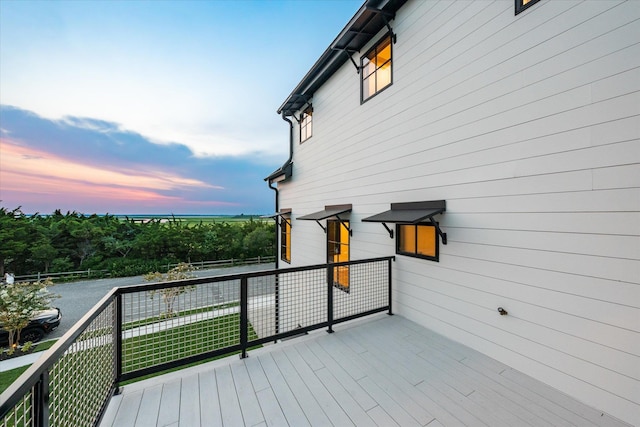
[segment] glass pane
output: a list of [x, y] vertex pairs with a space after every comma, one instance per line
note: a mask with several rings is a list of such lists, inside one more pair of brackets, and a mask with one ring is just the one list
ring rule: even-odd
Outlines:
[[371, 76], [371, 74], [375, 72], [376, 68], [377, 68], [375, 62], [373, 62], [368, 59], [364, 59], [363, 62], [362, 74], [363, 78], [367, 78], [367, 77]]
[[411, 225], [400, 225], [399, 228], [399, 251], [407, 253], [416, 253], [416, 245], [415, 226]]
[[388, 62], [379, 69], [377, 73], [377, 91], [378, 91], [391, 84], [391, 62]]
[[432, 257], [436, 257], [436, 232], [435, 227], [431, 226], [419, 226], [417, 232], [418, 236], [417, 249], [418, 254]]
[[391, 46], [390, 41], [388, 38], [380, 47], [378, 51], [379, 52], [376, 58], [376, 63], [378, 67], [391, 59]]

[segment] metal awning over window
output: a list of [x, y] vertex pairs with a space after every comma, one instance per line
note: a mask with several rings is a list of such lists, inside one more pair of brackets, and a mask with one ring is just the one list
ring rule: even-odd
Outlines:
[[401, 203], [392, 203], [390, 210], [362, 219], [363, 222], [378, 222], [382, 223], [389, 233], [391, 238], [393, 238], [393, 231], [387, 225], [387, 223], [406, 224], [417, 224], [426, 220], [430, 221], [432, 225], [436, 228], [436, 232], [440, 235], [443, 244], [447, 244], [446, 233], [443, 233], [436, 222], [433, 217], [446, 211], [446, 200], [438, 200], [436, 201], [415, 202]]
[[269, 215], [262, 216], [262, 218], [275, 218], [279, 225], [279, 221], [282, 220], [289, 224], [291, 227], [290, 216], [292, 209], [288, 208], [289, 209], [283, 209], [279, 211]]
[[297, 218], [299, 220], [315, 220], [323, 229], [326, 234], [326, 227], [321, 224], [320, 221], [326, 219], [335, 217], [344, 225], [352, 236], [352, 232], [350, 228], [346, 226], [343, 219], [339, 216], [351, 212], [352, 208], [352, 204], [344, 204], [342, 205], [329, 205], [325, 206], [324, 210], [305, 215]]

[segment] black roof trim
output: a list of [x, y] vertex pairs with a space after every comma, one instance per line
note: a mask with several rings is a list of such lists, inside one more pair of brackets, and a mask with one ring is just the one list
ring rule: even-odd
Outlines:
[[321, 86], [349, 59], [350, 55], [359, 51], [386, 26], [389, 19], [393, 19], [397, 10], [405, 4], [407, 0], [366, 0], [364, 3], [331, 44], [324, 52], [296, 87], [277, 110], [278, 114], [284, 113], [285, 116], [290, 116], [301, 108], [304, 104], [315, 92]]
[[292, 168], [293, 162], [289, 160], [288, 161], [264, 179], [266, 181], [273, 182], [277, 178], [281, 177], [284, 178], [278, 181], [284, 181], [292, 176]]
[[398, 203], [392, 203], [390, 210], [362, 219], [363, 222], [399, 223], [402, 224], [417, 224], [427, 219], [431, 219], [434, 215], [442, 213], [446, 211], [446, 200], [439, 200], [437, 201], [420, 202]]
[[315, 220], [317, 221], [340, 215], [346, 213], [351, 212], [352, 208], [352, 204], [346, 204], [342, 205], [333, 205], [325, 206], [324, 210], [305, 215], [297, 218], [299, 220]]

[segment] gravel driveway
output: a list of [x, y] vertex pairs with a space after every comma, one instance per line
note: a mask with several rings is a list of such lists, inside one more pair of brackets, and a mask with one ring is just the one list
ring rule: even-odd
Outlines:
[[[62, 322], [57, 329], [48, 335], [46, 339], [60, 338], [78, 321], [103, 297], [113, 288], [146, 283], [142, 276], [120, 278], [91, 280], [57, 284], [49, 290], [61, 297], [54, 300], [53, 305], [59, 308], [62, 312]], [[273, 263], [205, 270], [193, 272], [198, 277], [210, 277], [254, 271], [268, 270], [276, 268]]]

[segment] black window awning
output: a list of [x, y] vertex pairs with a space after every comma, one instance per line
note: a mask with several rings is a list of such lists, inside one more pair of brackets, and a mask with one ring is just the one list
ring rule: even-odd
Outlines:
[[[342, 205], [327, 205], [323, 210], [299, 217], [296, 218], [299, 220], [315, 220], [323, 229], [326, 234], [326, 228], [319, 222], [322, 220], [335, 217], [344, 225], [343, 219], [339, 216], [351, 212], [352, 208], [352, 204], [344, 204]], [[347, 228], [351, 236], [352, 232], [351, 229], [348, 226]]]
[[391, 203], [391, 209], [369, 217], [362, 219], [363, 222], [378, 222], [383, 224], [392, 238], [394, 232], [386, 225], [387, 223], [406, 224], [418, 224], [428, 219], [436, 228], [437, 233], [441, 236], [443, 244], [447, 244], [446, 234], [441, 231], [437, 223], [433, 218], [436, 215], [446, 212], [446, 200], [438, 200], [436, 201], [415, 202], [401, 203]]
[[288, 208], [290, 209], [283, 209], [279, 211], [269, 215], [265, 215], [261, 217], [264, 218], [272, 218], [276, 219], [276, 221], [282, 220], [289, 224], [291, 227], [290, 216], [292, 209]]

